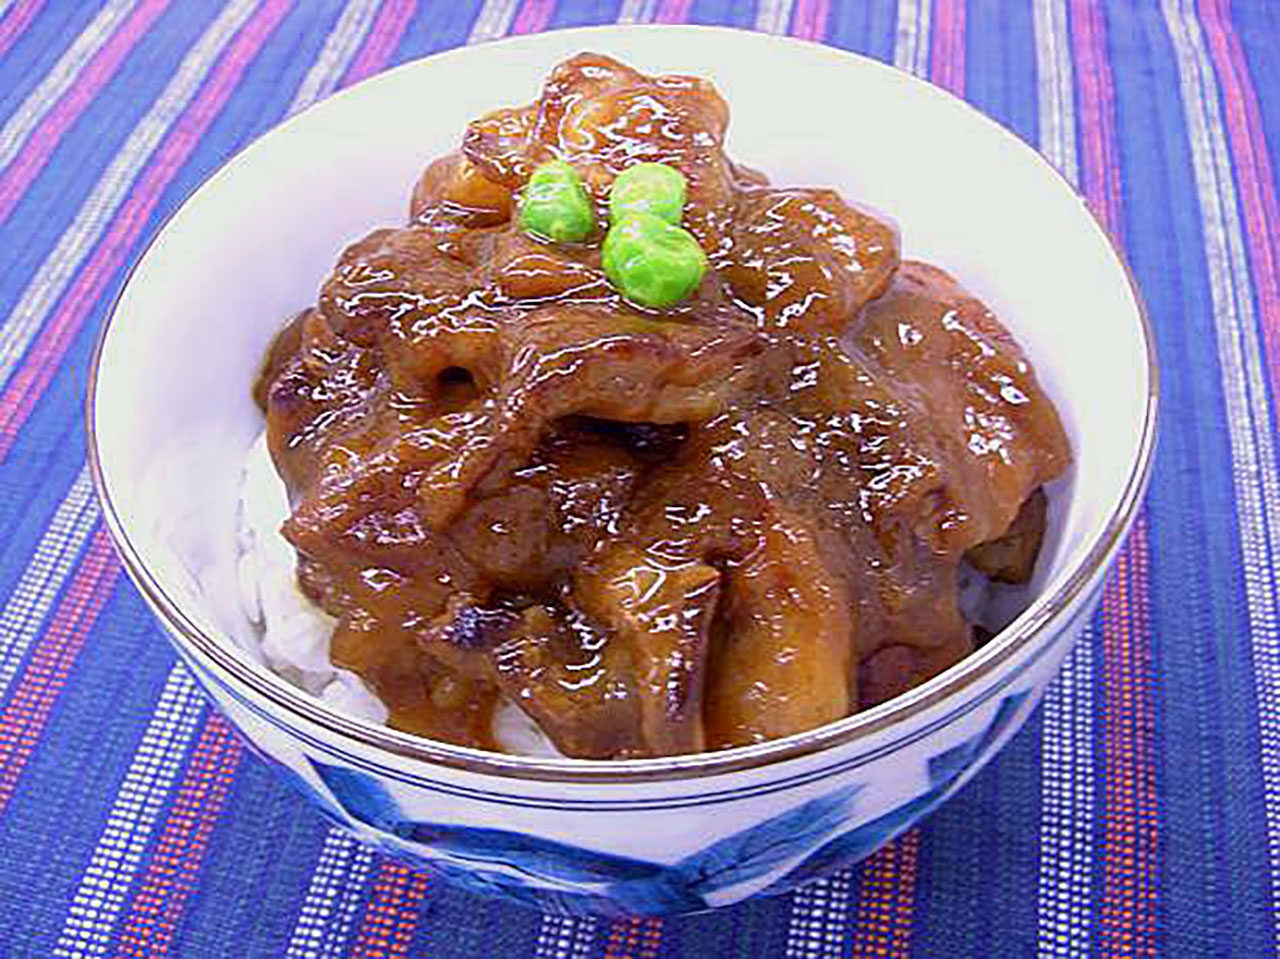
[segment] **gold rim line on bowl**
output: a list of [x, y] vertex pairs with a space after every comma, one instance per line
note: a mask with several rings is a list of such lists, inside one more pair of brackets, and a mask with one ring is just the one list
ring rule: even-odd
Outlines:
[[[135, 271], [188, 200], [262, 138], [280, 129], [291, 117], [261, 134], [204, 177], [165, 219], [130, 268], [94, 344], [86, 392], [87, 451], [91, 475], [107, 528], [129, 577], [168, 626], [189, 642], [196, 652], [273, 705], [341, 737], [399, 756], [446, 767], [517, 780], [576, 783], [634, 783], [701, 778], [748, 770], [803, 757], [866, 738], [928, 710], [987, 677], [1030, 645], [1053, 619], [1080, 598], [1117, 552], [1137, 514], [1149, 482], [1156, 443], [1160, 377], [1154, 333], [1143, 297], [1122, 250], [1075, 187], [1032, 146], [964, 100], [900, 69], [862, 55], [795, 38], [771, 36], [769, 42], [804, 44], [906, 77], [932, 94], [958, 105], [1050, 171], [1080, 204], [1124, 272], [1138, 317], [1144, 344], [1148, 382], [1141, 435], [1133, 464], [1123, 489], [1098, 538], [1082, 562], [1053, 593], [1038, 596], [1014, 622], [978, 650], [925, 683], [881, 705], [809, 731], [768, 742], [719, 751], [646, 759], [619, 760], [545, 759], [498, 753], [426, 739], [343, 714], [248, 658], [232, 638], [209, 635], [167, 594], [146, 568], [117, 513], [100, 462], [95, 403], [99, 371], [107, 338]], [[720, 34], [757, 34], [722, 27], [637, 25], [623, 30], [678, 30]], [[416, 60], [378, 75], [385, 76], [429, 59], [462, 55], [470, 48], [462, 47]], [[619, 31], [613, 25], [579, 28], [558, 33], [588, 36]], [[519, 44], [529, 38], [510, 37], [490, 43]]]

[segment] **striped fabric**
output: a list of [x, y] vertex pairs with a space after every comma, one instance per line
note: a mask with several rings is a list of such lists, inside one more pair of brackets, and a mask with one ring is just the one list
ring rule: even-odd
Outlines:
[[[1280, 492], [1275, 396], [1280, 384], [1280, 4], [1265, 0], [495, 0], [0, 0], [0, 529], [0, 896], [0, 957], [515, 957], [645, 959], [710, 956], [1262, 956], [1280, 953]], [[475, 897], [376, 854], [329, 827], [240, 745], [173, 656], [113, 558], [85, 472], [80, 401], [92, 342], [127, 268], [182, 197], [245, 142], [308, 104], [395, 63], [511, 34], [610, 22], [713, 23], [803, 37], [883, 59], [965, 97], [1034, 145], [1074, 183], [1124, 249], [1147, 298], [1162, 355], [1165, 415], [1158, 466], [1146, 507], [1108, 585], [1101, 610], [1033, 720], [987, 771], [925, 823], [861, 866], [788, 896], [698, 917], [620, 921], [562, 919]]]

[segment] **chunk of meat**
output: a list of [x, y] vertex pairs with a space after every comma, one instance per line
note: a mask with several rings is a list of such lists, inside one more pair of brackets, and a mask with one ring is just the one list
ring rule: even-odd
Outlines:
[[698, 752], [705, 748], [702, 714], [708, 637], [720, 592], [720, 574], [715, 568], [699, 563], [672, 564], [627, 544], [609, 545], [573, 576], [573, 595], [585, 612], [611, 633], [611, 643], [620, 644], [630, 653], [643, 742], [650, 755], [668, 755]]
[[831, 189], [753, 188], [739, 192], [731, 229], [731, 242], [716, 258], [718, 269], [736, 296], [756, 310], [762, 324], [770, 328], [839, 335], [867, 303], [887, 290], [898, 264], [898, 240], [894, 227], [850, 205]]
[[754, 331], [742, 324], [711, 317], [700, 323], [663, 322], [621, 310], [558, 307], [530, 314], [521, 325], [503, 331], [503, 366], [491, 429], [425, 478], [420, 489], [426, 514], [434, 525], [447, 525], [473, 490], [500, 486], [511, 472], [524, 464], [549, 426], [558, 419], [574, 415], [621, 421], [665, 424], [702, 421], [711, 418], [752, 385], [756, 369], [750, 361], [764, 346]]
[[370, 407], [378, 404], [380, 374], [374, 357], [338, 337], [318, 310], [309, 310], [300, 315], [276, 340], [258, 392], [265, 400], [268, 445], [274, 462], [293, 496], [322, 474], [340, 437], [359, 445], [359, 435], [373, 428], [376, 419], [370, 416]]
[[524, 611], [508, 638], [496, 647], [493, 657], [500, 690], [535, 720], [560, 751], [571, 756], [600, 759], [636, 757], [650, 754], [642, 738], [638, 703], [630, 681], [631, 669], [625, 653], [579, 615], [559, 615], [551, 608], [539, 604]]
[[1023, 584], [1030, 581], [1046, 530], [1048, 498], [1040, 486], [1024, 502], [1007, 531], [998, 538], [971, 548], [965, 556], [972, 565], [991, 580], [1012, 584]]
[[488, 496], [469, 499], [450, 529], [429, 525], [420, 508], [419, 484], [435, 465], [456, 461], [460, 445], [489, 429], [482, 413], [447, 415], [425, 427], [386, 438], [379, 447], [332, 469], [299, 499], [283, 532], [310, 564], [328, 570], [327, 588], [314, 589], [335, 616], [365, 602], [392, 613], [382, 617], [418, 630], [433, 622], [455, 592], [484, 602], [494, 590], [546, 590], [591, 551], [601, 534], [615, 524], [642, 467], [637, 456], [621, 444], [582, 427], [558, 425], [507, 485]]
[[463, 153], [490, 181], [514, 190], [522, 186], [532, 171], [529, 158], [530, 135], [538, 115], [538, 103], [517, 108], [502, 108], [489, 112], [468, 125], [463, 140]]
[[410, 219], [423, 224], [441, 226], [448, 224], [472, 228], [500, 226], [510, 220], [514, 209], [514, 197], [511, 189], [487, 178], [478, 166], [458, 152], [436, 160], [427, 167], [415, 187], [411, 202]]
[[415, 226], [377, 230], [345, 250], [321, 293], [318, 307], [337, 334], [364, 347], [374, 346], [397, 327], [419, 317], [435, 315], [448, 308], [457, 308], [476, 291], [475, 264], [491, 250], [492, 236], [482, 231], [437, 230], [429, 226]]
[[899, 644], [885, 645], [860, 662], [858, 672], [858, 687], [861, 708], [868, 709], [888, 701], [927, 681], [961, 660], [972, 651], [972, 643], [958, 636], [955, 640], [933, 648], [922, 648]]
[[911, 384], [912, 401], [921, 409], [921, 425], [931, 433], [945, 465], [949, 496], [930, 531], [921, 530], [939, 550], [962, 551], [1003, 534], [1032, 490], [1062, 474], [1070, 460], [1069, 446], [1058, 413], [1036, 381], [1035, 373], [1012, 337], [986, 306], [966, 292], [946, 272], [920, 262], [905, 262], [890, 292], [867, 308], [862, 326], [856, 332], [856, 344], [889, 380]]
[[854, 663], [853, 632], [855, 627], [852, 605], [844, 582], [824, 565], [813, 534], [800, 519], [779, 510], [773, 518], [757, 551], [742, 564], [728, 570], [723, 623], [713, 647], [705, 716], [709, 746], [719, 748], [749, 744], [802, 732], [848, 715], [854, 702], [850, 695], [850, 672]]
[[336, 666], [356, 672], [372, 686], [389, 711], [388, 722], [392, 727], [436, 740], [490, 749], [495, 748], [490, 720], [499, 692], [486, 678], [477, 679], [446, 667], [420, 649], [413, 633], [356, 617], [341, 619], [331, 642], [331, 659]]
[[498, 290], [508, 299], [533, 303], [555, 299], [594, 300], [613, 299], [615, 295], [602, 270], [598, 251], [577, 249], [563, 245], [553, 246], [522, 233], [501, 236], [494, 252], [495, 279]]

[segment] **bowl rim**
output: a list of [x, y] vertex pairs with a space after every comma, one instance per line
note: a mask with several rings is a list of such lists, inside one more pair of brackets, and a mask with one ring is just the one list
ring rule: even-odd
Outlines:
[[[1094, 231], [1105, 241], [1127, 281], [1143, 339], [1147, 387], [1139, 443], [1122, 491], [1094, 543], [1053, 594], [1039, 596], [1014, 622], [973, 653], [925, 683], [871, 709], [793, 736], [726, 750], [647, 759], [611, 760], [527, 757], [438, 742], [386, 727], [340, 712], [251, 659], [229, 636], [207, 634], [148, 571], [112, 500], [100, 457], [96, 402], [101, 364], [109, 335], [138, 268], [189, 200], [257, 143], [291, 123], [298, 116], [370, 83], [435, 59], [465, 56], [474, 46], [457, 47], [400, 64], [311, 105], [281, 121], [243, 145], [197, 183], [169, 213], [130, 266], [94, 343], [85, 396], [87, 454], [93, 486], [102, 508], [104, 520], [126, 572], [170, 633], [190, 645], [199, 663], [212, 662], [233, 680], [272, 705], [341, 739], [402, 759], [520, 782], [622, 784], [699, 779], [779, 764], [865, 739], [937, 707], [990, 676], [1034, 644], [1059, 615], [1076, 603], [1105, 571], [1134, 522], [1150, 480], [1157, 435], [1160, 381], [1155, 334], [1146, 305], [1123, 251], [1073, 184], [1030, 144], [968, 102], [902, 69], [861, 54], [803, 39], [725, 27], [693, 25], [617, 24], [583, 27], [553, 32], [591, 39], [609, 35], [678, 30], [816, 48], [836, 58], [850, 58], [869, 68], [896, 73], [932, 96], [950, 100], [1005, 143], [1051, 173], [1082, 206]], [[481, 46], [534, 44], [546, 33], [487, 41]]]

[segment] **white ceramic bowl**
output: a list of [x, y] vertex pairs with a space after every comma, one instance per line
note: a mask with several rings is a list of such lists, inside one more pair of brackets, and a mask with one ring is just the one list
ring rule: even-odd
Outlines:
[[[293, 118], [248, 147], [201, 187], [167, 224], [134, 271], [101, 339], [90, 390], [91, 454], [107, 520], [130, 573], [203, 687], [248, 740], [341, 823], [403, 855], [415, 856], [472, 885], [554, 908], [658, 913], [696, 910], [786, 889], [868, 855], [957, 789], [1021, 726], [1097, 603], [1103, 576], [1138, 508], [1153, 450], [1156, 385], [1152, 339], [1126, 268], [1083, 203], [1045, 161], [1011, 134], [936, 88], [876, 62], [811, 44], [721, 29], [628, 27], [565, 31], [452, 51], [377, 76]], [[1011, 626], [966, 661], [887, 704], [800, 736], [715, 754], [612, 763], [508, 757], [426, 741], [337, 713], [264, 669], [242, 643], [250, 628], [235, 599], [234, 526], [237, 481], [246, 448], [263, 426], [249, 388], [263, 351], [284, 318], [312, 300], [343, 246], [376, 226], [404, 221], [411, 184], [428, 160], [454, 148], [468, 120], [494, 107], [532, 100], [550, 66], [581, 49], [610, 53], [648, 72], [694, 72], [714, 80], [731, 105], [730, 152], [779, 183], [829, 185], [896, 218], [906, 254], [942, 265], [994, 307], [1029, 353], [1067, 426], [1077, 459], [1071, 475], [1052, 490], [1051, 525], [1034, 584], [1038, 598]]]

